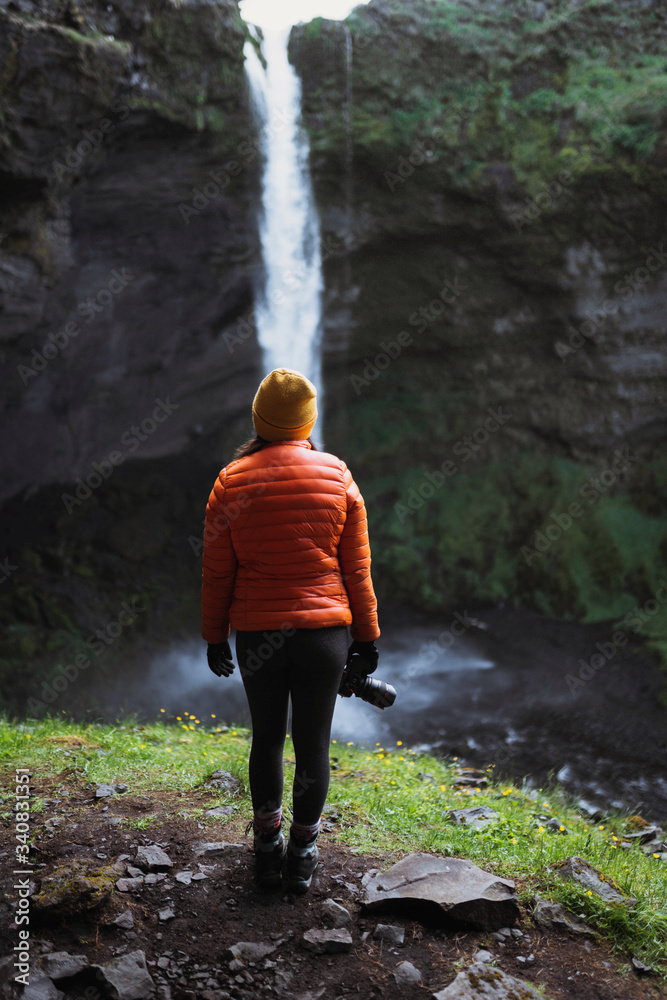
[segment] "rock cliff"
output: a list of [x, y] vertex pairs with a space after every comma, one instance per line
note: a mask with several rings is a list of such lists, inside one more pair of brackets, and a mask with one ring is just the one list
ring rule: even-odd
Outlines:
[[435, 609], [470, 602], [513, 601], [552, 615], [590, 620], [627, 615], [635, 605], [651, 602], [642, 627], [657, 639], [667, 634], [666, 591], [660, 590], [667, 561], [665, 454], [667, 255], [664, 226], [667, 205], [666, 16], [659, 2], [477, 2], [473, 0], [373, 0], [341, 22], [319, 19], [293, 29], [289, 48], [304, 85], [304, 112], [312, 143], [312, 166], [324, 231], [344, 240], [347, 250], [326, 261], [325, 335], [327, 446], [344, 454], [361, 482], [371, 512], [375, 574], [381, 592]]

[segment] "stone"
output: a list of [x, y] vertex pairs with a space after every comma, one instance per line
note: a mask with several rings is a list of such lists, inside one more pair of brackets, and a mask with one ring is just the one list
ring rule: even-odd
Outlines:
[[346, 928], [318, 929], [313, 928], [305, 932], [300, 942], [302, 947], [317, 954], [347, 952], [351, 950], [353, 942], [350, 932]]
[[399, 925], [378, 924], [375, 929], [372, 937], [397, 945], [403, 945], [405, 937], [405, 928]]
[[399, 988], [406, 987], [413, 984], [422, 982], [422, 974], [410, 961], [403, 961], [397, 965], [394, 971], [394, 977]]
[[59, 990], [48, 976], [41, 976], [35, 977], [31, 976], [29, 983], [26, 987], [21, 996], [21, 1000], [61, 1000], [65, 997], [65, 993]]
[[132, 865], [128, 865], [126, 869], [128, 875], [132, 878], [136, 878], [140, 877], [143, 878], [144, 874], [143, 870]]
[[144, 881], [143, 877], [137, 877], [133, 878], [121, 878], [116, 881], [116, 888], [121, 892], [131, 892], [138, 891], [142, 886]]
[[121, 874], [121, 867], [116, 864], [101, 868], [94, 868], [90, 862], [77, 860], [69, 864], [59, 866], [49, 875], [42, 878], [40, 892], [33, 896], [33, 905], [36, 910], [52, 913], [71, 914], [89, 910], [99, 905], [110, 897], [117, 877]]
[[95, 798], [99, 798], [108, 797], [116, 794], [116, 790], [112, 785], [105, 783], [101, 783], [96, 786], [95, 793]]
[[173, 866], [173, 862], [162, 848], [154, 843], [150, 845], [144, 846], [138, 848], [134, 859], [137, 866], [143, 871], [159, 871]]
[[230, 773], [224, 770], [216, 770], [204, 784], [204, 788], [212, 788], [219, 791], [223, 791], [229, 794], [237, 794], [240, 788], [240, 780]]
[[208, 857], [224, 857], [235, 854], [243, 853], [247, 851], [247, 846], [244, 844], [235, 844], [223, 842], [197, 842], [192, 845], [195, 857], [201, 857], [205, 855]]
[[447, 987], [433, 995], [433, 1000], [518, 1000], [542, 1000], [541, 995], [527, 982], [508, 975], [500, 970], [481, 963], [476, 963], [457, 975], [455, 979]]
[[64, 951], [50, 953], [43, 957], [41, 961], [44, 973], [52, 980], [56, 980], [75, 975], [90, 964], [88, 958], [84, 955], [71, 955]]
[[633, 967], [638, 975], [656, 975], [655, 969], [634, 956], [631, 961]]
[[104, 965], [92, 965], [115, 991], [116, 1000], [142, 1000], [152, 995], [154, 988], [154, 984], [151, 976], [147, 969], [144, 951], [138, 950], [114, 959]]
[[189, 871], [182, 871], [175, 874], [175, 880], [180, 883], [188, 886], [191, 882], [193, 877], [193, 873]]
[[158, 915], [159, 921], [164, 922], [168, 921], [175, 918], [175, 913], [171, 907], [166, 907], [158, 910]]
[[460, 809], [450, 809], [448, 812], [449, 819], [454, 823], [475, 829], [482, 829], [492, 824], [500, 817], [497, 811], [485, 806]]
[[134, 928], [134, 919], [131, 910], [128, 908], [113, 921], [113, 924], [123, 929], [128, 930]]
[[216, 807], [205, 810], [204, 815], [213, 817], [218, 816], [229, 816], [233, 814], [234, 810], [232, 806], [225, 805], [221, 805]]
[[538, 925], [544, 929], [557, 929], [566, 930], [578, 935], [591, 935], [595, 933], [585, 922], [565, 909], [561, 904], [552, 902], [536, 897], [533, 918]]
[[513, 924], [519, 916], [519, 908], [513, 881], [503, 879], [484, 871], [466, 859], [446, 858], [417, 852], [406, 857], [386, 871], [376, 875], [367, 882], [363, 905], [369, 911], [407, 911], [421, 913], [427, 918], [445, 916], [452, 925], [467, 926], [483, 930], [493, 930]]
[[348, 910], [343, 906], [329, 897], [321, 906], [322, 918], [326, 926], [334, 928], [339, 928], [344, 926], [350, 922], [351, 916]]
[[491, 962], [494, 958], [493, 954], [488, 951], [489, 950], [481, 949], [477, 951], [473, 957], [474, 962], [483, 963]]
[[233, 959], [242, 960], [243, 962], [254, 961], [259, 961], [274, 952], [278, 946], [276, 943], [264, 942], [239, 942], [228, 949], [228, 954], [232, 955]]
[[623, 903], [629, 906], [635, 905], [636, 900], [625, 896], [593, 866], [583, 859], [577, 856], [573, 856], [560, 863], [551, 866], [557, 875], [563, 878], [575, 880], [607, 902]]

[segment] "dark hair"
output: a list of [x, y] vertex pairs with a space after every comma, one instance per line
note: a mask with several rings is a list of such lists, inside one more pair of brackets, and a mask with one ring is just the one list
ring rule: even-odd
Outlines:
[[[269, 445], [276, 443], [265, 439], [256, 435], [242, 444], [236, 451], [233, 457], [236, 459], [251, 455]], [[318, 449], [310, 436], [307, 439], [313, 451]]]

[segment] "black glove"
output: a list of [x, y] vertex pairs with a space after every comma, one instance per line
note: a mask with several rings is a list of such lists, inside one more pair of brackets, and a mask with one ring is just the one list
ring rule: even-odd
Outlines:
[[207, 651], [207, 658], [209, 667], [214, 674], [219, 677], [224, 675], [226, 677], [230, 675], [236, 667], [232, 660], [232, 653], [228, 640], [220, 644], [208, 644]]
[[354, 661], [354, 669], [358, 673], [367, 675], [374, 672], [377, 666], [379, 655], [375, 642], [362, 642], [354, 640], [349, 647], [346, 663], [348, 667], [356, 653], [357, 655]]

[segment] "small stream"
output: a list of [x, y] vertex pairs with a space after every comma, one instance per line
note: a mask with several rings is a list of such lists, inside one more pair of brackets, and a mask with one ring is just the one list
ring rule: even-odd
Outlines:
[[[638, 812], [650, 819], [667, 822], [667, 712], [659, 707], [657, 699], [662, 679], [643, 651], [623, 649], [573, 694], [565, 678], [578, 675], [580, 658], [589, 659], [596, 651], [595, 643], [608, 640], [611, 627], [549, 621], [529, 612], [500, 608], [468, 614], [464, 609], [439, 621], [400, 609], [381, 609], [380, 661], [375, 676], [396, 686], [396, 704], [383, 712], [356, 699], [338, 699], [332, 734], [337, 740], [391, 747], [400, 739], [406, 747], [428, 749], [480, 767], [495, 765], [497, 773], [539, 786], [552, 781], [595, 806]], [[249, 725], [249, 717], [238, 669], [229, 679], [216, 679], [207, 669], [204, 642], [194, 639], [158, 656], [129, 692], [126, 678], [118, 681], [116, 691], [104, 689], [105, 718], [112, 720], [116, 711], [137, 712], [151, 719], [193, 713], [205, 724], [210, 722]], [[87, 694], [89, 704], [96, 702], [93, 691]]]

